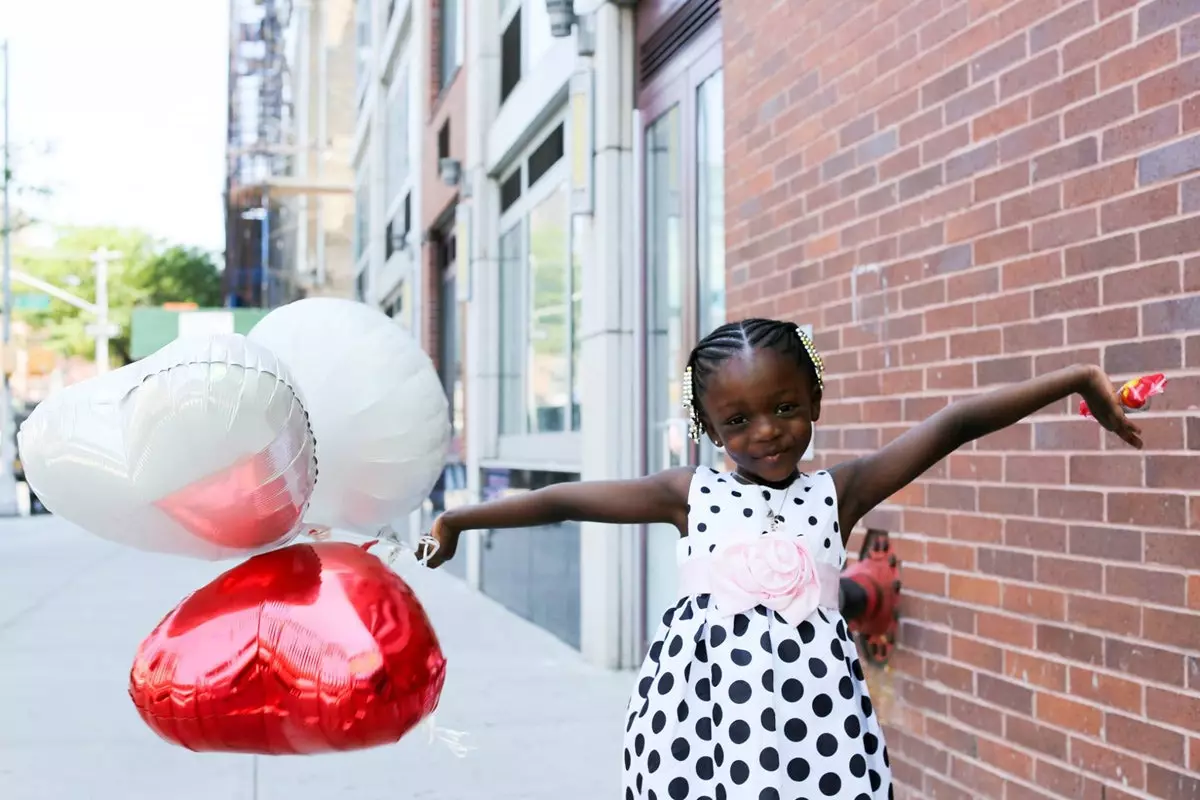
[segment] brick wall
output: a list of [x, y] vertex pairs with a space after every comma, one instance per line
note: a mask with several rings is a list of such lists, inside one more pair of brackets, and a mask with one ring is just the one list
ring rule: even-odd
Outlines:
[[871, 677], [886, 718], [900, 796], [945, 798], [1200, 798], [1200, 353], [1200, 176], [1200, 76], [1200, 3], [1190, 0], [883, 0], [835, 4], [724, 0], [728, 165], [729, 316], [778, 315], [814, 324], [830, 375], [817, 449], [825, 465], [881, 446], [952, 398], [1077, 362], [1101, 363], [1117, 378], [1163, 369], [1174, 381], [1145, 423], [1147, 449], [1136, 455], [1063, 404], [953, 455], [877, 513], [871, 524], [897, 532], [905, 563], [905, 620], [891, 670]]

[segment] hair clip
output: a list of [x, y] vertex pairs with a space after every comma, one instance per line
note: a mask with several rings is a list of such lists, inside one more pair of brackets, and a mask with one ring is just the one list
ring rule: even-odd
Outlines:
[[802, 343], [815, 369], [817, 384], [817, 388], [823, 390], [823, 378], [824, 370], [823, 361], [810, 337], [800, 326], [796, 326], [796, 332]]

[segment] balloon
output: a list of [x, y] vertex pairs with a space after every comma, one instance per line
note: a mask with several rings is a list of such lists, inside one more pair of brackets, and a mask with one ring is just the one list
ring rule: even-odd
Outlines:
[[287, 364], [304, 399], [316, 439], [321, 472], [305, 519], [307, 523], [375, 535], [380, 528], [413, 511], [429, 495], [445, 464], [450, 435], [448, 402], [431, 360], [409, 334], [379, 310], [361, 303], [331, 298], [309, 298], [271, 310], [249, 333], [250, 340], [271, 349]]
[[293, 545], [253, 557], [192, 594], [171, 611], [140, 646], [130, 673], [130, 695], [144, 721], [164, 740], [195, 751], [270, 754], [303, 754], [360, 749], [395, 742], [436, 709], [444, 682], [445, 660], [426, 613], [406, 583], [366, 549], [344, 542]]
[[134, 548], [217, 560], [269, 549], [290, 542], [300, 531], [303, 512], [316, 480], [315, 445], [304, 410], [284, 366], [268, 351], [239, 334], [179, 339], [145, 360], [60, 390], [39, 404], [20, 429], [18, 442], [29, 485], [50, 511], [99, 536]]

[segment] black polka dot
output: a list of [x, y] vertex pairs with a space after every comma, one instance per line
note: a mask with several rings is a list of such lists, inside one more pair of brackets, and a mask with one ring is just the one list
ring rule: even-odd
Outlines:
[[708, 659], [707, 656], [707, 646], [704, 641], [696, 642], [695, 652], [696, 658], [700, 663], [706, 663]]
[[763, 633], [760, 638], [760, 646], [765, 652], [769, 654], [773, 652], [773, 648], [769, 631]]
[[844, 723], [844, 729], [847, 736], [853, 739], [858, 737], [861, 732], [861, 724], [857, 716], [852, 714], [847, 717]]
[[863, 735], [863, 748], [868, 755], [872, 755], [877, 751], [879, 744], [879, 739], [873, 734], [868, 732]]
[[839, 522], [835, 520], [834, 523], [833, 528], [835, 533], [840, 533], [840, 527]]
[[711, 682], [713, 687], [719, 686], [723, 673], [719, 664], [714, 663], [711, 668]]
[[798, 497], [794, 499], [794, 503], [797, 505], [801, 505], [805, 502], [802, 498]]
[[735, 703], [740, 704], [744, 704], [750, 700], [752, 693], [752, 689], [749, 683], [744, 680], [736, 680], [730, 685], [729, 692], [730, 699]]
[[660, 677], [658, 685], [658, 691], [660, 695], [665, 695], [669, 693], [673, 687], [674, 683], [674, 677], [672, 673], [666, 672]]
[[[634, 800], [634, 795], [632, 789], [627, 787], [625, 793], [625, 800]], [[639, 792], [641, 791], [639, 787]]]
[[873, 712], [872, 704], [869, 696], [864, 694], [861, 699], [861, 704], [864, 716], [870, 718]]
[[855, 800], [872, 800], [869, 794], [865, 793], [861, 793], [855, 797]]
[[690, 745], [687, 739], [682, 737], [678, 737], [673, 742], [671, 748], [672, 756], [678, 761], [686, 761], [690, 753]]
[[701, 486], [700, 489], [701, 493], [706, 494], [712, 493], [710, 487], [706, 486]]
[[890, 760], [888, 748], [887, 749], [886, 744], [883, 748], [883, 760], [885, 764], [890, 767]]
[[754, 513], [751, 508], [744, 508], [743, 513], [744, 517], [748, 518], [752, 517]]
[[639, 681], [638, 692], [642, 698], [647, 698], [649, 690], [653, 682], [653, 678], [649, 676], [643, 678]]
[[731, 495], [738, 498], [742, 497], [742, 493], [740, 491], [736, 490], [731, 490]]
[[695, 689], [697, 697], [701, 700], [706, 702], [711, 699], [710, 683], [708, 679], [700, 679], [697, 683]]
[[813, 701], [813, 710], [816, 715], [823, 718], [829, 715], [832, 711], [833, 703], [831, 698], [825, 694], [819, 694]]
[[731, 740], [736, 744], [744, 744], [750, 737], [751, 733], [751, 729], [748, 723], [743, 720], [735, 720], [729, 727], [729, 735]]
[[791, 718], [784, 724], [784, 734], [789, 741], [798, 743], [803, 741], [807, 735], [807, 726], [802, 719], [796, 718]]
[[781, 694], [784, 700], [788, 702], [797, 702], [803, 697], [804, 691], [803, 685], [799, 680], [792, 678], [785, 680], [781, 688]]
[[698, 760], [696, 767], [697, 776], [702, 780], [711, 780], [714, 775], [714, 766], [711, 757], [705, 756]]
[[824, 678], [828, 671], [826, 664], [821, 660], [817, 658], [811, 658], [808, 664], [811, 674], [818, 679]]
[[672, 639], [668, 649], [668, 654], [672, 657], [677, 656], [681, 651], [683, 647], [683, 638], [677, 635]]
[[860, 681], [866, 680], [860, 662], [857, 658], [852, 665], [852, 671], [856, 679]]
[[809, 525], [814, 526], [818, 525], [818, 519], [814, 516], [810, 516], [808, 519]]
[[864, 776], [867, 768], [865, 759], [862, 755], [856, 753], [850, 760], [849, 768], [852, 775], [858, 779]]
[[641, 793], [643, 786], [644, 781], [644, 777], [642, 773], [638, 772], [636, 776], [636, 782], [637, 792]]
[[848, 700], [852, 699], [854, 691], [853, 683], [849, 677], [850, 676], [843, 676], [839, 682], [839, 693], [843, 698]]
[[811, 622], [806, 620], [798, 626], [798, 631], [801, 641], [805, 644], [811, 643], [814, 639], [816, 634], [815, 629]]
[[[694, 614], [693, 608], [690, 602], [685, 605], [682, 613], [679, 618], [682, 620], [688, 620], [693, 618]], [[689, 549], [689, 555], [690, 553], [690, 547]]]
[[773, 708], [767, 708], [762, 713], [760, 720], [763, 729], [769, 732], [774, 732], [776, 729], [776, 722], [775, 713]]
[[794, 640], [788, 639], [779, 644], [777, 650], [778, 657], [783, 661], [787, 663], [794, 663], [800, 656], [800, 647]]
[[681, 701], [677, 709], [677, 718], [679, 722], [685, 722], [689, 713], [689, 707], [687, 706], [686, 701]]
[[832, 544], [831, 539], [827, 537], [827, 538], [824, 539], [823, 545], [825, 549], [830, 549]]
[[770, 692], [774, 691], [774, 674], [773, 669], [769, 668], [762, 674], [762, 684], [765, 691]]
[[836, 627], [838, 638], [842, 641], [846, 641], [847, 637], [846, 632], [844, 621], [839, 620]]
[[626, 770], [630, 769], [632, 757], [630, 752], [628, 748], [624, 748], [624, 763]]
[[749, 617], [744, 614], [737, 614], [734, 618], [733, 626], [734, 634], [737, 636], [742, 636], [746, 634], [749, 626]]
[[832, 507], [834, 504], [834, 499], [831, 497], [827, 496], [824, 501], [826, 505]]
[[657, 664], [660, 659], [663, 642], [661, 641], [655, 641], [649, 649], [649, 659]]
[[780, 800], [779, 791], [772, 787], [769, 787], [762, 790], [759, 795], [759, 800]]
[[822, 793], [828, 797], [833, 797], [837, 795], [841, 788], [841, 779], [836, 773], [826, 773], [821, 778], [819, 782], [819, 787]]
[[762, 492], [763, 499], [769, 501], [771, 500], [771, 496], [769, 491], [765, 489]]
[[644, 751], [645, 747], [645, 738], [643, 734], [638, 734], [635, 738], [635, 754], [640, 757]]
[[[709, 546], [709, 551], [710, 553], [715, 552], [716, 546], [717, 545], [713, 544]], [[705, 606], [700, 606], [703, 607]]]
[[713, 514], [718, 514], [720, 511], [720, 507], [715, 505], [714, 505], [710, 507], [710, 512]]
[[845, 657], [841, 641], [837, 639], [831, 639], [830, 650], [834, 658], [840, 660], [844, 659]]
[[660, 710], [655, 713], [653, 717], [651, 726], [653, 733], [658, 734], [662, 732], [666, 724], [666, 715]]
[[778, 752], [774, 747], [766, 747], [761, 751], [759, 759], [760, 766], [764, 769], [769, 771], [773, 771], [778, 769], [780, 765], [780, 760]]
[[662, 620], [663, 626], [670, 627], [674, 616], [675, 608], [671, 608], [666, 611], [663, 616]]
[[707, 528], [706, 523], [701, 522], [697, 524], [697, 531], [701, 533], [706, 532]]
[[727, 634], [723, 626], [717, 625], [713, 625], [710, 629], [710, 642], [713, 647], [718, 647], [725, 641]]
[[718, 704], [714, 704], [712, 714], [713, 722], [715, 726], [720, 726], [723, 715], [722, 707]]
[[647, 761], [647, 766], [650, 773], [655, 773], [661, 764], [661, 758], [657, 750], [650, 751]]
[[712, 722], [710, 717], [702, 717], [697, 721], [696, 728], [697, 736], [704, 741], [710, 741], [712, 738]]
[[787, 773], [790, 779], [796, 782], [801, 782], [807, 779], [810, 773], [810, 767], [807, 761], [802, 758], [792, 758], [787, 765]]
[[626, 732], [632, 731], [631, 730], [634, 722], [637, 718], [637, 714], [633, 712], [629, 717], [626, 728]]
[[820, 754], [825, 757], [832, 757], [837, 751], [838, 745], [836, 737], [828, 733], [824, 733], [818, 737], [817, 744], [817, 749]]
[[734, 760], [730, 765], [729, 769], [731, 778], [734, 783], [739, 786], [745, 783], [749, 778], [749, 767], [744, 761], [738, 760]]
[[674, 800], [686, 800], [689, 790], [689, 786], [687, 780], [682, 777], [677, 777], [670, 782], [668, 789], [670, 797]]
[[724, 752], [722, 747], [719, 743], [714, 746], [714, 760], [717, 767], [721, 767], [724, 762]]
[[874, 770], [869, 770], [869, 779], [873, 791], [878, 791], [882, 782], [881, 775]]
[[716, 789], [716, 794], [715, 796], [716, 800], [727, 800], [727, 796], [725, 787], [722, 783], [718, 783]]

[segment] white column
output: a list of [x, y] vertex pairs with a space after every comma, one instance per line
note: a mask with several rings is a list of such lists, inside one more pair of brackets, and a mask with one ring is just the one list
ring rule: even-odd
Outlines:
[[[463, 183], [470, 197], [462, 200], [469, 218], [469, 242], [458, 242], [459, 282], [470, 281], [459, 290], [467, 292], [465, 368], [467, 392], [466, 468], [470, 500], [475, 503], [481, 498], [480, 462], [494, 455], [498, 426], [499, 309], [498, 262], [498, 188], [485, 172], [487, 134], [499, 106], [500, 39], [498, 28], [498, 3], [493, 0], [466, 0], [465, 21], [466, 119], [462, 122], [467, 128]], [[468, 535], [465, 552], [468, 583], [477, 588], [481, 585], [482, 543], [483, 532], [475, 531]]]
[[[583, 481], [636, 477], [632, 410], [642, 401], [634, 395], [634, 325], [638, 254], [634, 231], [637, 188], [633, 186], [632, 130], [634, 47], [634, 11], [606, 3], [594, 13], [595, 54], [590, 63], [594, 73], [593, 127], [594, 133], [594, 212], [584, 227], [588, 233], [583, 252], [582, 396]], [[581, 630], [583, 654], [593, 663], [613, 668], [627, 666], [632, 659], [630, 607], [636, 575], [624, 568], [636, 534], [633, 527], [584, 524], [581, 545]]]
[[369, 218], [367, 251], [369, 255], [367, 267], [368, 281], [365, 301], [376, 306], [382, 299], [377, 292], [377, 283], [382, 273], [386, 255], [384, 237], [387, 225], [386, 170], [386, 152], [385, 147], [387, 108], [384, 81], [384, 46], [386, 35], [387, 0], [371, 0], [371, 60], [372, 66], [370, 83], [365, 103], [372, 107], [366, 155], [369, 164], [367, 181], [370, 188]]

